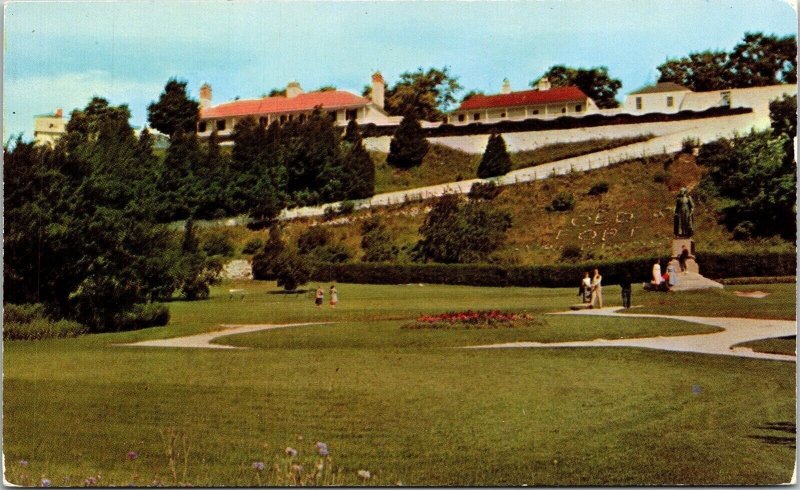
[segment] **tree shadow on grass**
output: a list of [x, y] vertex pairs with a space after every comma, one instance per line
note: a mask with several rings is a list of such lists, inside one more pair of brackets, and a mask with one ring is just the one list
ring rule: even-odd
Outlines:
[[750, 435], [749, 437], [771, 445], [787, 446], [793, 449], [796, 449], [796, 426], [794, 422], [781, 421], [776, 422], [768, 422], [756, 428], [766, 431], [771, 431], [779, 433], [788, 433], [793, 434], [790, 436], [774, 434], [770, 435]]

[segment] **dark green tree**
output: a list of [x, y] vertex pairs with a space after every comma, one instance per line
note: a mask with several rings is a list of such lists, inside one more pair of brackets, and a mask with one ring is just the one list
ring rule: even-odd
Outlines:
[[253, 257], [252, 264], [253, 278], [259, 280], [272, 280], [276, 278], [277, 262], [282, 252], [285, 250], [286, 246], [282, 239], [280, 227], [276, 224], [270, 227], [268, 239], [264, 245], [262, 250]]
[[188, 96], [186, 89], [187, 82], [171, 78], [166, 84], [164, 89], [157, 102], [152, 102], [148, 107], [148, 119], [151, 126], [159, 131], [172, 137], [175, 133], [180, 132], [186, 133], [195, 132], [199, 114], [199, 103]]
[[465, 204], [461, 204], [457, 195], [447, 195], [437, 200], [419, 231], [423, 238], [418, 243], [415, 251], [420, 259], [448, 263], [465, 263], [486, 261], [490, 255], [504, 243], [507, 231], [511, 226], [511, 216], [508, 212], [496, 209], [489, 203], [478, 201], [470, 201]]
[[387, 163], [392, 166], [400, 168], [406, 169], [420, 165], [428, 151], [430, 146], [428, 142], [425, 138], [419, 121], [412, 112], [405, 115], [390, 142], [390, 151], [387, 158]]
[[277, 285], [282, 287], [288, 291], [294, 291], [299, 286], [308, 282], [312, 272], [312, 267], [308, 260], [292, 249], [285, 249], [279, 256], [276, 261], [275, 273], [277, 281]]
[[343, 174], [345, 198], [350, 199], [359, 199], [371, 197], [374, 193], [375, 179], [375, 166], [368, 152], [364, 147], [363, 140], [355, 120], [351, 120], [348, 124], [344, 138], [343, 158], [344, 162]]
[[483, 179], [503, 175], [507, 173], [511, 170], [511, 160], [506, 148], [506, 145], [502, 135], [493, 133], [489, 138], [486, 148], [478, 167], [477, 173], [478, 177]]
[[385, 95], [385, 109], [392, 115], [405, 115], [411, 113], [418, 119], [432, 121], [441, 121], [445, 119], [445, 114], [457, 100], [455, 94], [463, 88], [458, 82], [458, 78], [451, 75], [447, 67], [440, 69], [430, 68], [426, 71], [420, 67], [416, 71], [402, 73], [399, 80], [391, 88], [387, 88]]
[[[620, 80], [611, 78], [606, 67], [602, 66], [587, 69], [567, 67], [563, 65], [554, 65], [542, 76], [548, 79], [553, 87], [577, 86], [601, 108], [614, 108], [619, 105], [615, 97], [622, 84]], [[535, 87], [539, 79], [531, 82], [530, 86]]]

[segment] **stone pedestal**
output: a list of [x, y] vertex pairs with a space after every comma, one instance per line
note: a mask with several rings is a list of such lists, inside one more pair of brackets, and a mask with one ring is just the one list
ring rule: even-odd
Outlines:
[[699, 266], [695, 260], [694, 249], [694, 241], [689, 238], [674, 238], [672, 242], [672, 259], [669, 264], [673, 266], [675, 270], [680, 271], [680, 263], [679, 258], [682, 252], [684, 245], [688, 251], [689, 249], [689, 257], [686, 261], [686, 271], [699, 274]]

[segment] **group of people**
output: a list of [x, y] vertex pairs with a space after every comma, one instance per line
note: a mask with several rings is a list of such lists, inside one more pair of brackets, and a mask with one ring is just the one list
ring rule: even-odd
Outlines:
[[[649, 283], [643, 285], [645, 290], [652, 291], [670, 292], [678, 283], [678, 276], [675, 267], [670, 263], [662, 274], [661, 263], [657, 260], [653, 263], [652, 272], [652, 277]], [[681, 261], [681, 272], [685, 272], [685, 262]]]
[[[338, 291], [335, 285], [331, 285], [329, 290], [330, 304], [330, 308], [335, 308], [338, 302]], [[324, 292], [321, 286], [318, 286], [315, 295], [315, 306], [319, 308], [323, 306], [324, 300]]]
[[[588, 304], [590, 308], [602, 308], [603, 301], [602, 292], [602, 276], [598, 269], [594, 269], [592, 276], [587, 270], [581, 282], [578, 294], [584, 304]], [[629, 273], [624, 272], [620, 278], [622, 301], [624, 308], [631, 308], [632, 279]]]

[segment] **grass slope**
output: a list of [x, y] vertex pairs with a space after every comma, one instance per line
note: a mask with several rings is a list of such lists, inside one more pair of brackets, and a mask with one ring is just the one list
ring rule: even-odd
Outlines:
[[[91, 475], [102, 485], [190, 484], [247, 486], [285, 482], [256, 473], [251, 462], [288, 464], [282, 449], [296, 446], [307, 469], [314, 465], [313, 444], [319, 440], [329, 444], [334, 465], [343, 471], [338, 483], [357, 484], [360, 468], [372, 472], [369, 484], [465, 485], [720, 484], [782, 483], [790, 480], [794, 462], [795, 364], [631, 349], [461, 350], [450, 346], [516, 339], [551, 341], [583, 338], [708, 332], [705, 327], [679, 322], [634, 318], [622, 320], [545, 316], [542, 327], [472, 331], [410, 331], [399, 327], [419, 314], [466, 309], [500, 308], [541, 313], [563, 308], [574, 301], [574, 290], [552, 289], [340, 285], [341, 309], [313, 308], [310, 295], [267, 294], [275, 285], [241, 282], [214, 287], [210, 301], [171, 303], [172, 324], [142, 331], [33, 342], [4, 343], [4, 451], [9, 482], [37, 486], [43, 477], [58, 485], [80, 485]], [[251, 349], [222, 351], [115, 347], [117, 343], [211, 330], [219, 323], [261, 323], [336, 319], [335, 325], [290, 328], [223, 339]], [[176, 476], [173, 480], [161, 433], [169, 427], [184, 435], [189, 450], [184, 477], [181, 444], [177, 444]], [[228, 287], [248, 288], [245, 300], [228, 300]], [[137, 451], [138, 460], [126, 460], [128, 451]], [[608, 302], [618, 292], [609, 287]]]

